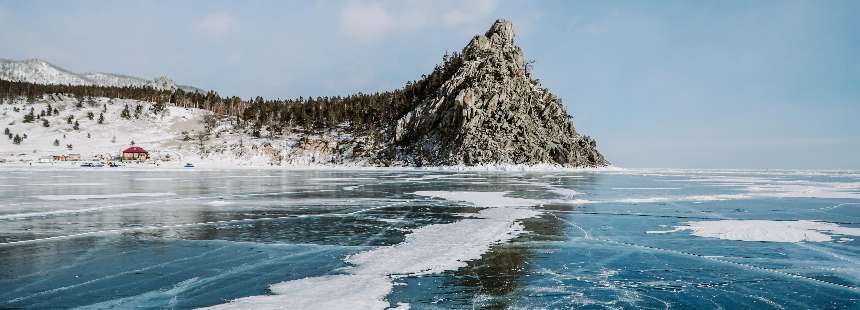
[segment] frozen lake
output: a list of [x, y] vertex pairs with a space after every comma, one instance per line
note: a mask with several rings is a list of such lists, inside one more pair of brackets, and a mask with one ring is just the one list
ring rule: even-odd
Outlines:
[[95, 168], [88, 170], [2, 169], [0, 180], [0, 308], [77, 308], [89, 309], [134, 308], [314, 308], [509, 308], [817, 308], [858, 309], [860, 298], [860, 172], [640, 170], [593, 172], [462, 172], [403, 170], [238, 170], [136, 171]]

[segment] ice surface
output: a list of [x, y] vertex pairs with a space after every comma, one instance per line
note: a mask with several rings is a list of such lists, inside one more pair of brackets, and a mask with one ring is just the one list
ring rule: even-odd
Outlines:
[[[578, 308], [852, 308], [860, 298], [860, 237], [860, 200], [853, 197], [860, 187], [860, 171], [772, 171], [641, 169], [593, 171], [500, 171], [398, 168], [300, 169], [178, 169], [131, 167], [97, 169], [30, 167], [0, 170], [0, 308], [200, 308], [377, 308], [398, 307], [458, 309], [469, 308], [527, 309]], [[172, 195], [128, 196], [135, 193]]]
[[538, 205], [537, 200], [509, 197], [503, 192], [470, 192], [418, 191], [415, 195], [465, 202], [486, 208], [478, 213], [476, 218], [468, 218], [453, 223], [430, 225], [412, 231], [401, 244], [383, 247], [352, 255], [345, 260], [355, 266], [346, 270], [347, 274], [309, 278], [276, 284], [271, 287], [272, 295], [246, 297], [208, 309], [280, 309], [284, 308], [321, 309], [347, 308], [352, 309], [385, 309], [390, 305], [384, 299], [393, 287], [392, 278], [433, 274], [466, 266], [466, 262], [479, 258], [494, 244], [509, 240], [523, 232], [522, 226], [515, 221], [539, 215], [538, 211], [526, 207]]

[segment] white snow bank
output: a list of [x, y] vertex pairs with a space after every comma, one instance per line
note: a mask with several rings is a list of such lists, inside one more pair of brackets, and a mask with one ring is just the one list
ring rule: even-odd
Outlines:
[[860, 199], [860, 182], [830, 182], [826, 183], [820, 182], [808, 182], [796, 184], [792, 184], [784, 182], [775, 184], [771, 184], [752, 186], [746, 187], [749, 192], [756, 195], [768, 197], [791, 198], [821, 198], [844, 199]]
[[220, 200], [216, 200], [214, 201], [210, 201], [206, 203], [206, 205], [213, 206], [224, 206], [232, 204], [234, 202], [228, 201]]
[[537, 164], [533, 165], [511, 164], [488, 164], [486, 165], [481, 165], [469, 166], [463, 165], [418, 167], [414, 169], [428, 170], [451, 171], [523, 171], [546, 172], [616, 172], [623, 171], [626, 169], [613, 166], [588, 168], [586, 167], [568, 167], [552, 164]]
[[356, 265], [355, 274], [400, 276], [401, 275], [421, 275], [437, 273], [448, 270], [455, 270], [466, 266], [466, 262], [480, 258], [493, 244], [511, 239], [523, 232], [522, 226], [514, 221], [538, 215], [537, 211], [529, 209], [511, 208], [489, 208], [478, 213], [479, 219], [468, 219], [449, 224], [430, 225], [414, 230], [402, 244], [378, 248], [370, 251], [359, 253], [348, 258], [347, 261]]
[[480, 207], [522, 207], [535, 206], [540, 204], [539, 200], [521, 198], [507, 197], [504, 192], [461, 192], [439, 191], [420, 191], [413, 193], [417, 195], [459, 201], [468, 202]]
[[128, 193], [114, 194], [92, 195], [38, 195], [33, 197], [42, 200], [56, 201], [71, 200], [103, 199], [117, 198], [136, 197], [153, 197], [170, 196], [175, 195], [175, 193], [169, 192], [163, 192], [161, 193]]
[[682, 231], [691, 231], [692, 235], [701, 237], [716, 238], [726, 240], [779, 242], [800, 242], [804, 241], [815, 242], [826, 242], [832, 240], [832, 235], [841, 235], [860, 236], [860, 228], [843, 227], [833, 223], [807, 220], [789, 221], [755, 220], [718, 220], [716, 221], [693, 221], [669, 231], [648, 231], [649, 234], [668, 233]]
[[677, 190], [682, 189], [679, 187], [614, 187], [613, 190]]
[[103, 183], [33, 183], [31, 184], [25, 184], [28, 186], [39, 186], [37, 187], [46, 186], [103, 186], [107, 184]]
[[[344, 270], [347, 274], [316, 277], [284, 282], [272, 285], [270, 289], [273, 295], [245, 297], [220, 305], [214, 306], [209, 309], [384, 309], [390, 306], [385, 299], [393, 287], [392, 279], [397, 277], [432, 274], [464, 267], [468, 261], [480, 258], [492, 245], [510, 240], [523, 232], [523, 228], [516, 220], [537, 216], [541, 212], [528, 208], [541, 202], [536, 200], [506, 197], [504, 192], [466, 192], [420, 191], [415, 195], [467, 202], [484, 208], [474, 217], [447, 224], [430, 225], [413, 230], [401, 244], [380, 247], [350, 256], [346, 260], [355, 266]], [[408, 306], [401, 303], [400, 307]]]
[[215, 306], [208, 309], [385, 309], [390, 304], [383, 299], [394, 286], [387, 277], [351, 275], [347, 274], [307, 278], [279, 283], [269, 286], [273, 295], [255, 296], [237, 299], [229, 303]]

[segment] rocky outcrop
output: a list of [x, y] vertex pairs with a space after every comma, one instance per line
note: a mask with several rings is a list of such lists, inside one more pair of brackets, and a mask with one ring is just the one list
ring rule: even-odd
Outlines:
[[390, 144], [395, 163], [407, 165], [551, 164], [581, 167], [604, 166], [608, 163], [596, 148], [596, 142], [589, 137], [578, 134], [560, 99], [532, 78], [522, 51], [515, 43], [514, 24], [505, 20], [497, 20], [486, 34], [475, 36], [457, 57], [462, 58], [456, 71], [432, 96], [420, 99], [415, 108], [397, 121], [392, 130]]

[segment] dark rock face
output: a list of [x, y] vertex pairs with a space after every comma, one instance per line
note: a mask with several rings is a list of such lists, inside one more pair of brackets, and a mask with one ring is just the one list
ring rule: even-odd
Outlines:
[[507, 20], [497, 20], [486, 34], [475, 36], [462, 51], [462, 63], [450, 79], [446, 80], [434, 95], [421, 99], [415, 108], [396, 122], [389, 143], [394, 163], [406, 165], [553, 164], [575, 167], [590, 167], [605, 166], [609, 164], [596, 148], [596, 142], [589, 137], [578, 134], [560, 99], [544, 88], [530, 75], [521, 49], [514, 44], [514, 25]]

